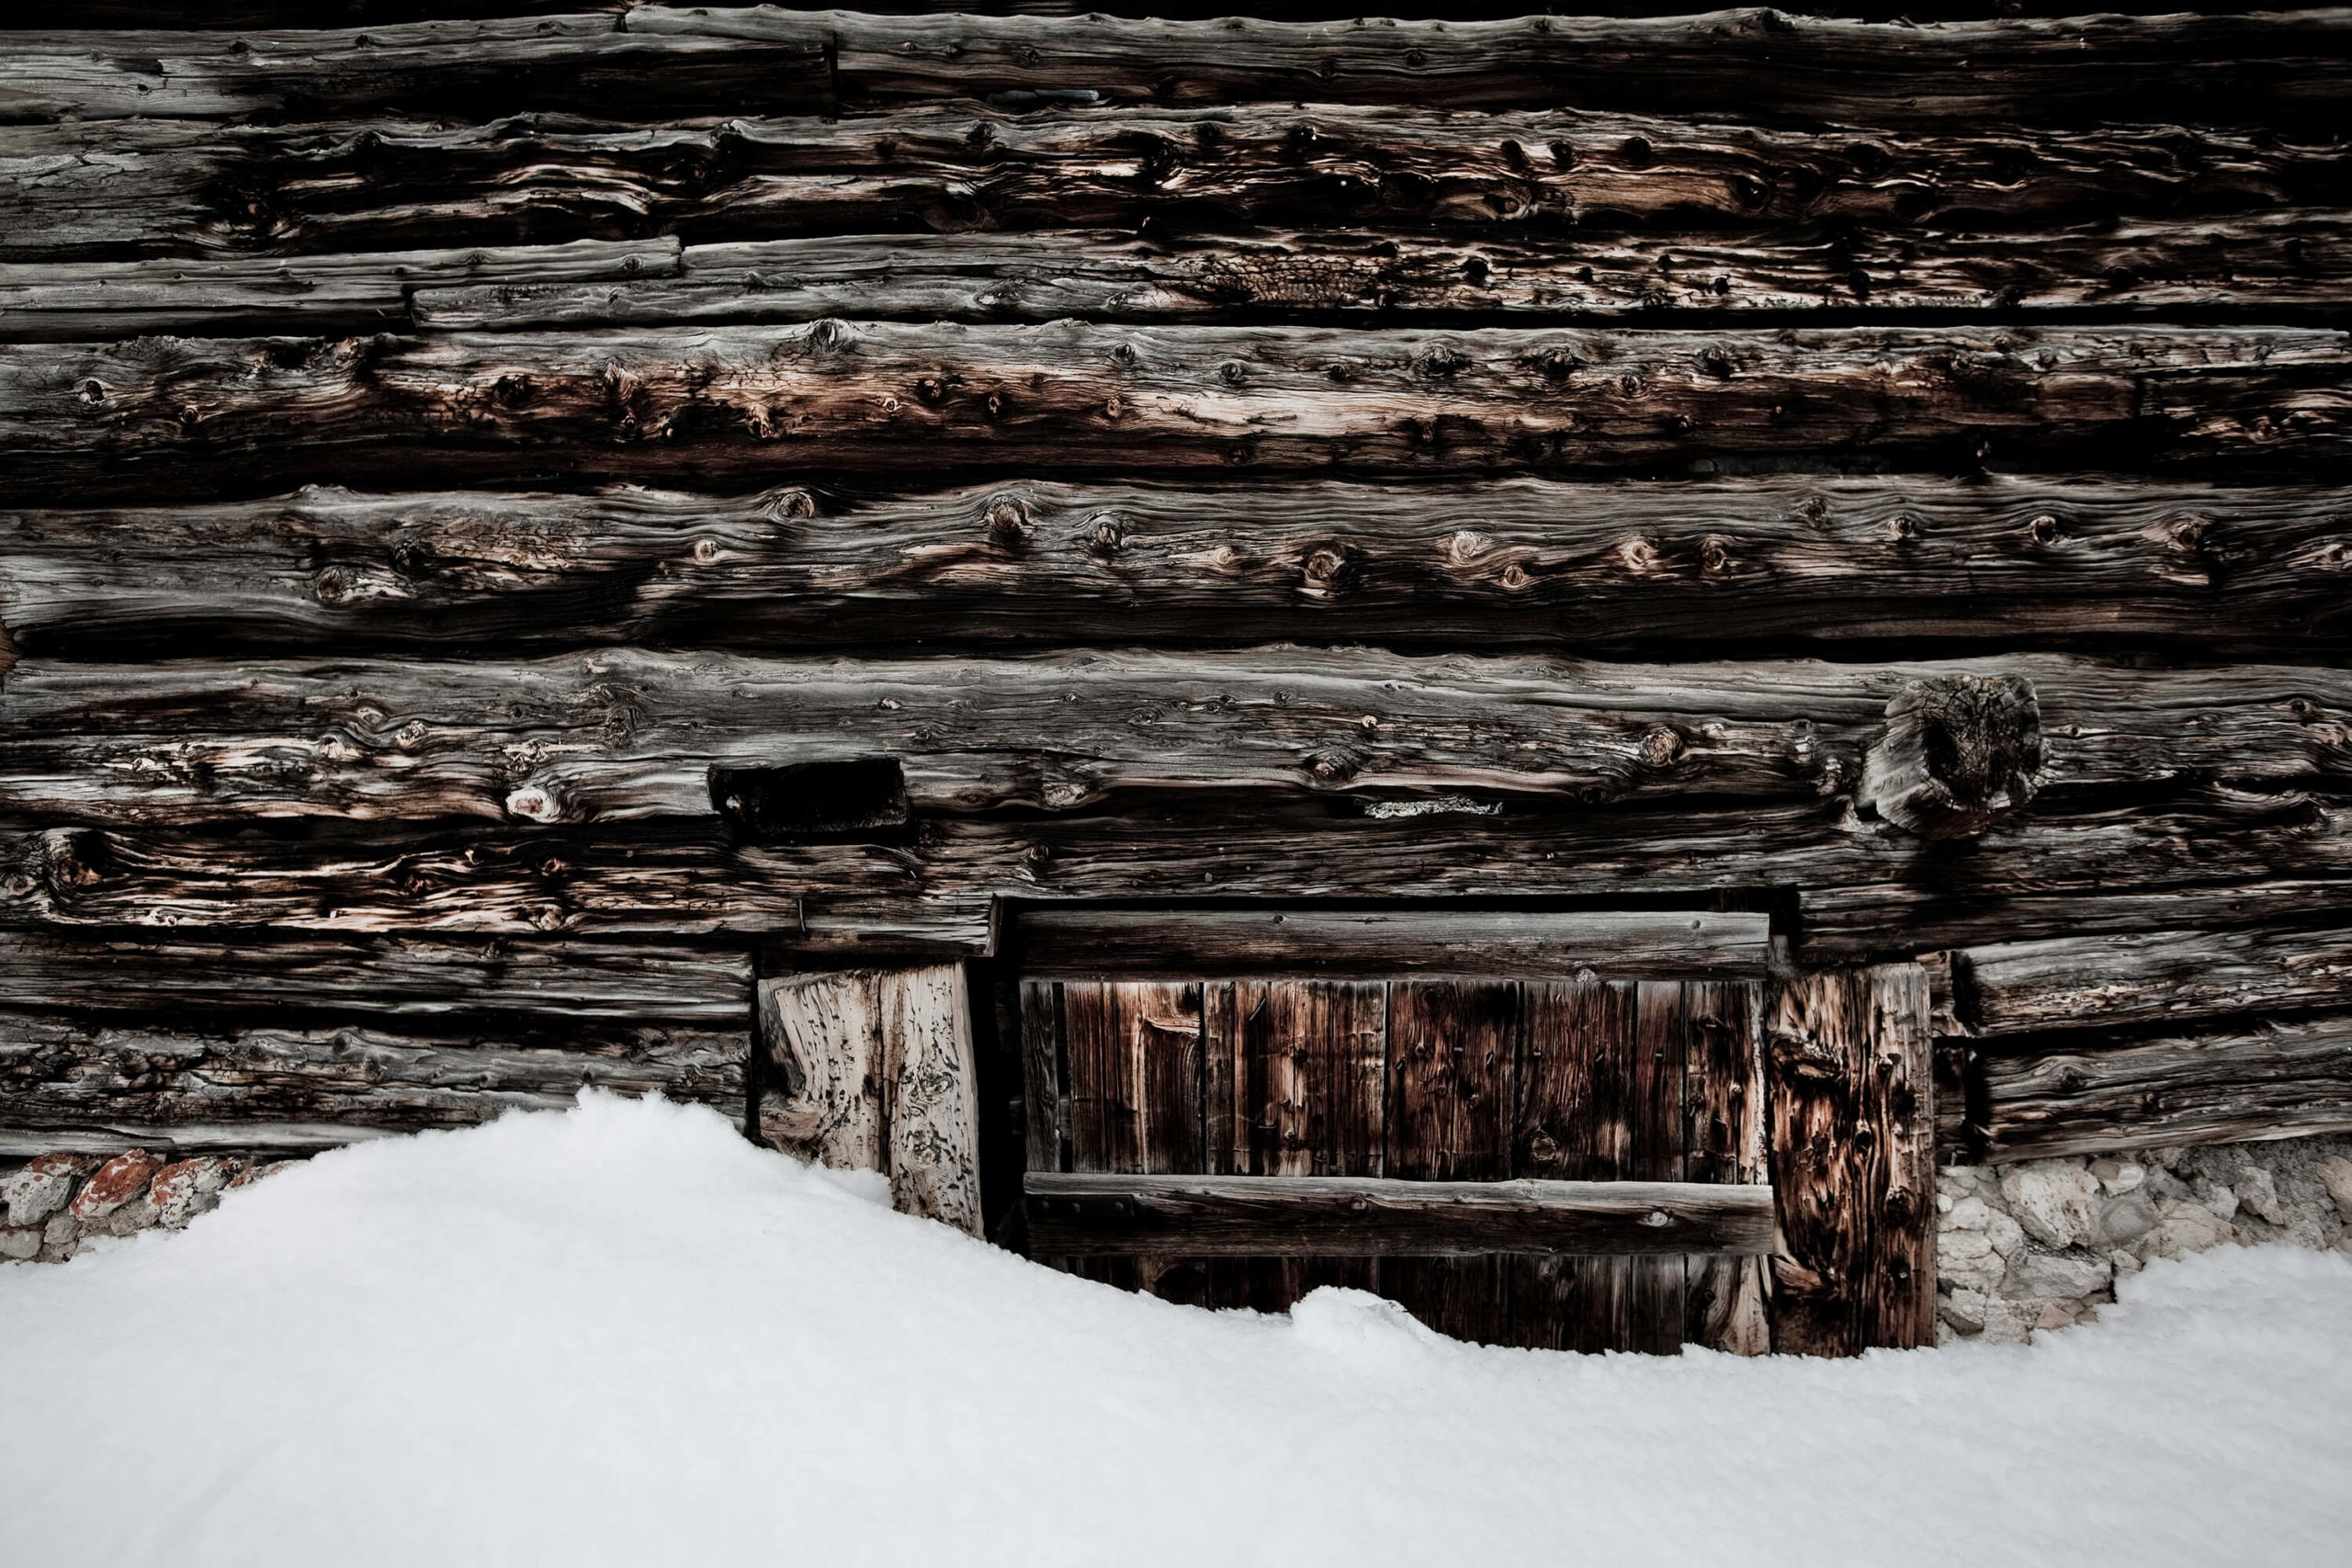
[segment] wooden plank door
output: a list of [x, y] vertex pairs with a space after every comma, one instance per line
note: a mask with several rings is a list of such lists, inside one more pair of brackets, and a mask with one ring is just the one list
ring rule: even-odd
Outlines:
[[[1760, 1183], [1765, 1165], [1758, 1024], [1762, 991], [1757, 983], [1526, 981], [1456, 978], [1353, 981], [1288, 978], [1027, 981], [1022, 1003], [1033, 1088], [1057, 1103], [1031, 1106], [1031, 1125], [1061, 1128], [1059, 1138], [1033, 1137], [1033, 1168], [1064, 1171], [1495, 1182], [1522, 1176], [1544, 1180]], [[1533, 1255], [1188, 1258], [1144, 1254], [1067, 1260], [1075, 1271], [1193, 1303], [1282, 1310], [1318, 1284], [1346, 1284], [1388, 1295], [1442, 1331], [1481, 1341], [1584, 1349], [1674, 1350], [1689, 1337], [1735, 1349], [1763, 1348], [1761, 1273], [1755, 1258]]]

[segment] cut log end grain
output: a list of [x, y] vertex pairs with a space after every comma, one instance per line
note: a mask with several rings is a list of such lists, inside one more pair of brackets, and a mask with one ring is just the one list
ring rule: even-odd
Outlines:
[[2015, 676], [1955, 675], [1910, 682], [1888, 703], [1888, 732], [1867, 754], [1862, 796], [1884, 819], [1931, 840], [1978, 837], [2001, 817], [2022, 807], [2032, 799], [2044, 761], [2038, 698], [2032, 682]]

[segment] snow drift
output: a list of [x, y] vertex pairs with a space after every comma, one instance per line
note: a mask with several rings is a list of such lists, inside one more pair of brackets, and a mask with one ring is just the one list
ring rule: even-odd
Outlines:
[[2102, 1324], [2020, 1347], [1964, 1346], [1841, 1362], [1590, 1357], [1468, 1347], [1435, 1337], [1373, 1297], [1319, 1292], [1285, 1318], [1185, 1310], [1070, 1279], [878, 1205], [872, 1189], [751, 1147], [712, 1111], [590, 1094], [575, 1110], [336, 1151], [242, 1192], [179, 1235], [144, 1235], [58, 1266], [0, 1267], [0, 1532], [9, 1562], [203, 1564], [437, 1563], [2341, 1563], [2352, 1541], [2352, 1257], [2233, 1248], [2147, 1269]]

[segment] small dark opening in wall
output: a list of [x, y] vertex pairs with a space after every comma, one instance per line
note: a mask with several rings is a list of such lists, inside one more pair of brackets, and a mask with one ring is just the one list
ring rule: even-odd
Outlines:
[[842, 842], [902, 842], [911, 835], [913, 817], [900, 765], [896, 760], [883, 759], [762, 767], [712, 767], [708, 775], [713, 808], [745, 841], [780, 843]]

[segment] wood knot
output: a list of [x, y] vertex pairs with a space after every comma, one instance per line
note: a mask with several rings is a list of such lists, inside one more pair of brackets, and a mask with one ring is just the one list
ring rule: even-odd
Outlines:
[[987, 514], [988, 532], [991, 542], [1001, 547], [1012, 548], [1023, 541], [1028, 517], [1025, 506], [1017, 498], [1001, 497], [992, 502]]
[[1643, 764], [1654, 768], [1666, 767], [1679, 760], [1686, 752], [1686, 745], [1681, 736], [1671, 727], [1661, 725], [1653, 728], [1645, 734], [1639, 745], [1638, 753]]

